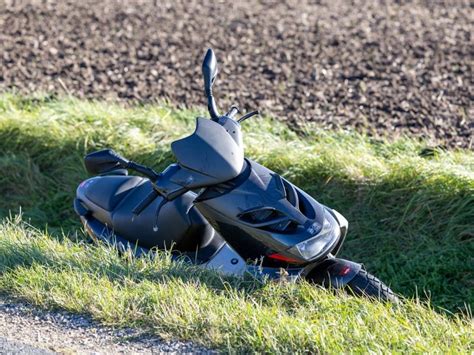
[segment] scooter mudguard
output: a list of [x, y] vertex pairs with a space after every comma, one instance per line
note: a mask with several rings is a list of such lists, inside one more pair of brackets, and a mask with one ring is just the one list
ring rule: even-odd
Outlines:
[[358, 273], [362, 269], [362, 265], [348, 260], [336, 258], [329, 258], [318, 264], [313, 268], [307, 271], [306, 272], [305, 278], [312, 282], [319, 284], [327, 288], [329, 287], [336, 288], [342, 288], [348, 284]]

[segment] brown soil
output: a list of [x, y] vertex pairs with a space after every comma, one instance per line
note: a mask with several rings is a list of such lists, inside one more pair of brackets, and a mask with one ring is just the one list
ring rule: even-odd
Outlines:
[[215, 91], [221, 110], [236, 102], [245, 110], [259, 108], [265, 113], [290, 122], [295, 126], [304, 121], [315, 121], [319, 126], [353, 128], [377, 136], [396, 136], [401, 134], [427, 137], [435, 144], [464, 147], [473, 147], [474, 120], [472, 74], [473, 44], [471, 40], [473, 11], [468, 1], [321, 1], [205, 2], [118, 1], [88, 2], [0, 0], [0, 91], [15, 89], [28, 93], [39, 91], [69, 93], [80, 97], [133, 99], [144, 101], [166, 97], [179, 106], [205, 105], [199, 66], [207, 47], [215, 48], [221, 70]]

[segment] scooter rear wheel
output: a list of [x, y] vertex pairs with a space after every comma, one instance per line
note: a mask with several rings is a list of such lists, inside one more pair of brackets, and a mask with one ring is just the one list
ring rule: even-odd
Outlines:
[[386, 285], [380, 280], [363, 269], [361, 269], [354, 277], [345, 287], [348, 292], [358, 296], [364, 296], [374, 298], [383, 301], [396, 303], [400, 300], [395, 293]]

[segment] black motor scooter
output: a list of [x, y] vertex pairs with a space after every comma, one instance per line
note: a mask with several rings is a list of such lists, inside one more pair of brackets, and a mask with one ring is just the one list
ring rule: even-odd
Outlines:
[[[217, 72], [217, 62], [213, 51], [209, 48], [203, 63], [204, 85], [211, 119], [197, 118], [195, 132], [189, 136], [173, 142], [170, 147], [177, 161], [158, 174], [150, 168], [128, 160], [108, 148], [85, 156], [85, 166], [90, 173], [98, 176], [87, 179], [78, 186], [74, 207], [88, 233], [94, 239], [111, 243], [120, 248], [130, 248], [138, 254], [147, 253], [151, 248], [173, 249], [203, 267], [234, 275], [242, 275], [247, 272], [272, 279], [287, 278], [295, 280], [302, 278], [327, 287], [344, 288], [358, 295], [366, 295], [393, 302], [397, 299], [393, 292], [379, 280], [366, 272], [360, 264], [335, 257], [342, 246], [348, 227], [348, 222], [340, 213], [319, 203], [309, 195], [276, 173], [245, 157], [240, 124], [259, 112], [251, 112], [237, 119], [238, 109], [234, 106], [222, 116], [218, 113], [212, 91]], [[127, 175], [129, 169], [146, 177]]]

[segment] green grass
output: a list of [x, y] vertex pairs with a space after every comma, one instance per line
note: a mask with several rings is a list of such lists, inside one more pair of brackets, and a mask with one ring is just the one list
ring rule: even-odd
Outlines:
[[[174, 160], [168, 146], [170, 142], [192, 132], [197, 111], [179, 110], [166, 105], [123, 107], [118, 104], [41, 96], [35, 98], [4, 94], [0, 99], [0, 216], [18, 213], [21, 205], [23, 217], [35, 227], [5, 218], [0, 229], [0, 291], [46, 307], [55, 307], [88, 314], [108, 324], [140, 326], [164, 337], [190, 339], [212, 347], [273, 352], [303, 350], [329, 352], [374, 350], [427, 351], [433, 350], [466, 352], [473, 349], [473, 324], [468, 313], [474, 302], [474, 152], [434, 150], [427, 156], [425, 143], [406, 139], [383, 142], [348, 132], [326, 132], [308, 126], [303, 137], [292, 132], [283, 124], [261, 118], [245, 124], [246, 155], [273, 169], [305, 189], [322, 202], [340, 211], [350, 222], [348, 238], [341, 256], [365, 263], [368, 269], [408, 298], [419, 297], [398, 307], [332, 294], [308, 285], [260, 284], [253, 280], [222, 279], [217, 275], [179, 264], [170, 264], [165, 254], [154, 260], [120, 258], [108, 248], [87, 246], [72, 207], [75, 188], [87, 175], [82, 164], [83, 154], [110, 146], [127, 157], [160, 169]], [[423, 305], [428, 297], [432, 305]]]
[[127, 255], [120, 257], [112, 249], [71, 242], [67, 237], [60, 241], [54, 237], [24, 224], [18, 219], [5, 221], [0, 227], [0, 288], [9, 294], [18, 295], [40, 306], [89, 314], [96, 319], [107, 324], [139, 327], [166, 338], [190, 339], [200, 344], [226, 350], [280, 353], [319, 352], [383, 352], [390, 350], [417, 352], [462, 352], [474, 349], [473, 337], [474, 327], [472, 322], [461, 316], [446, 317], [412, 300], [396, 306], [328, 292], [305, 283], [300, 284], [276, 283], [261, 284], [252, 279], [223, 278], [214, 273], [171, 261], [165, 253], [154, 259], [135, 259]]

